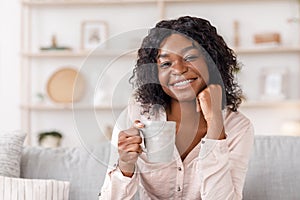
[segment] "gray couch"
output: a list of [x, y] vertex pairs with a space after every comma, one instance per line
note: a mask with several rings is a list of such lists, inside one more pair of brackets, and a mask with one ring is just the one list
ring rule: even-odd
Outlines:
[[[79, 148], [69, 149], [65, 148], [57, 149], [44, 149], [36, 147], [25, 147], [23, 153], [21, 164], [21, 177], [28, 178], [39, 178], [43, 179], [47, 178], [70, 181], [71, 182], [70, 195], [70, 200], [96, 200], [105, 176], [106, 168], [105, 164], [109, 158], [109, 144], [102, 144], [95, 148]], [[256, 136], [255, 140], [255, 144], [250, 162], [244, 190], [244, 200], [293, 200], [300, 199], [300, 137], [268, 136]]]

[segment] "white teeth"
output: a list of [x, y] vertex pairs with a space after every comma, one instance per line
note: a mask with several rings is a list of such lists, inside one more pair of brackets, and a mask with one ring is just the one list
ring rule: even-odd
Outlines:
[[185, 80], [174, 84], [174, 86], [183, 86], [188, 84], [193, 81], [191, 80]]

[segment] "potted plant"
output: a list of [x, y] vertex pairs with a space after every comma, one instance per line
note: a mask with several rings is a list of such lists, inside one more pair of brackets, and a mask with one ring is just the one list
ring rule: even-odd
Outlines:
[[38, 138], [38, 142], [40, 146], [48, 148], [55, 148], [60, 146], [63, 136], [60, 132], [56, 131], [50, 131], [46, 132], [43, 132], [39, 133]]

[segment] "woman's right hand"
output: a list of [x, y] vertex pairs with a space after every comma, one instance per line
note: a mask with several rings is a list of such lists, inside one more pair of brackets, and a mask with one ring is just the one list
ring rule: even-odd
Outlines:
[[119, 163], [119, 168], [123, 174], [123, 175], [128, 177], [132, 177], [133, 175], [138, 156], [142, 153], [142, 149], [140, 144], [142, 143], [142, 139], [140, 135], [139, 130], [141, 127], [142, 129], [144, 125], [138, 120], [137, 119], [134, 123], [133, 127], [129, 129], [121, 131], [119, 134], [118, 139], [118, 143]]

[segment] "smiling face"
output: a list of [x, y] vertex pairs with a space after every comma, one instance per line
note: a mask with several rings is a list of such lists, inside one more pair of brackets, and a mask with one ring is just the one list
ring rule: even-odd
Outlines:
[[161, 43], [160, 48], [157, 59], [158, 73], [158, 77], [161, 84], [165, 93], [173, 99], [180, 101], [194, 101], [197, 94], [203, 90], [206, 86], [209, 77], [208, 72], [207, 65], [204, 57], [197, 46], [196, 42], [189, 39], [181, 35], [177, 34], [173, 34], [168, 37]]

